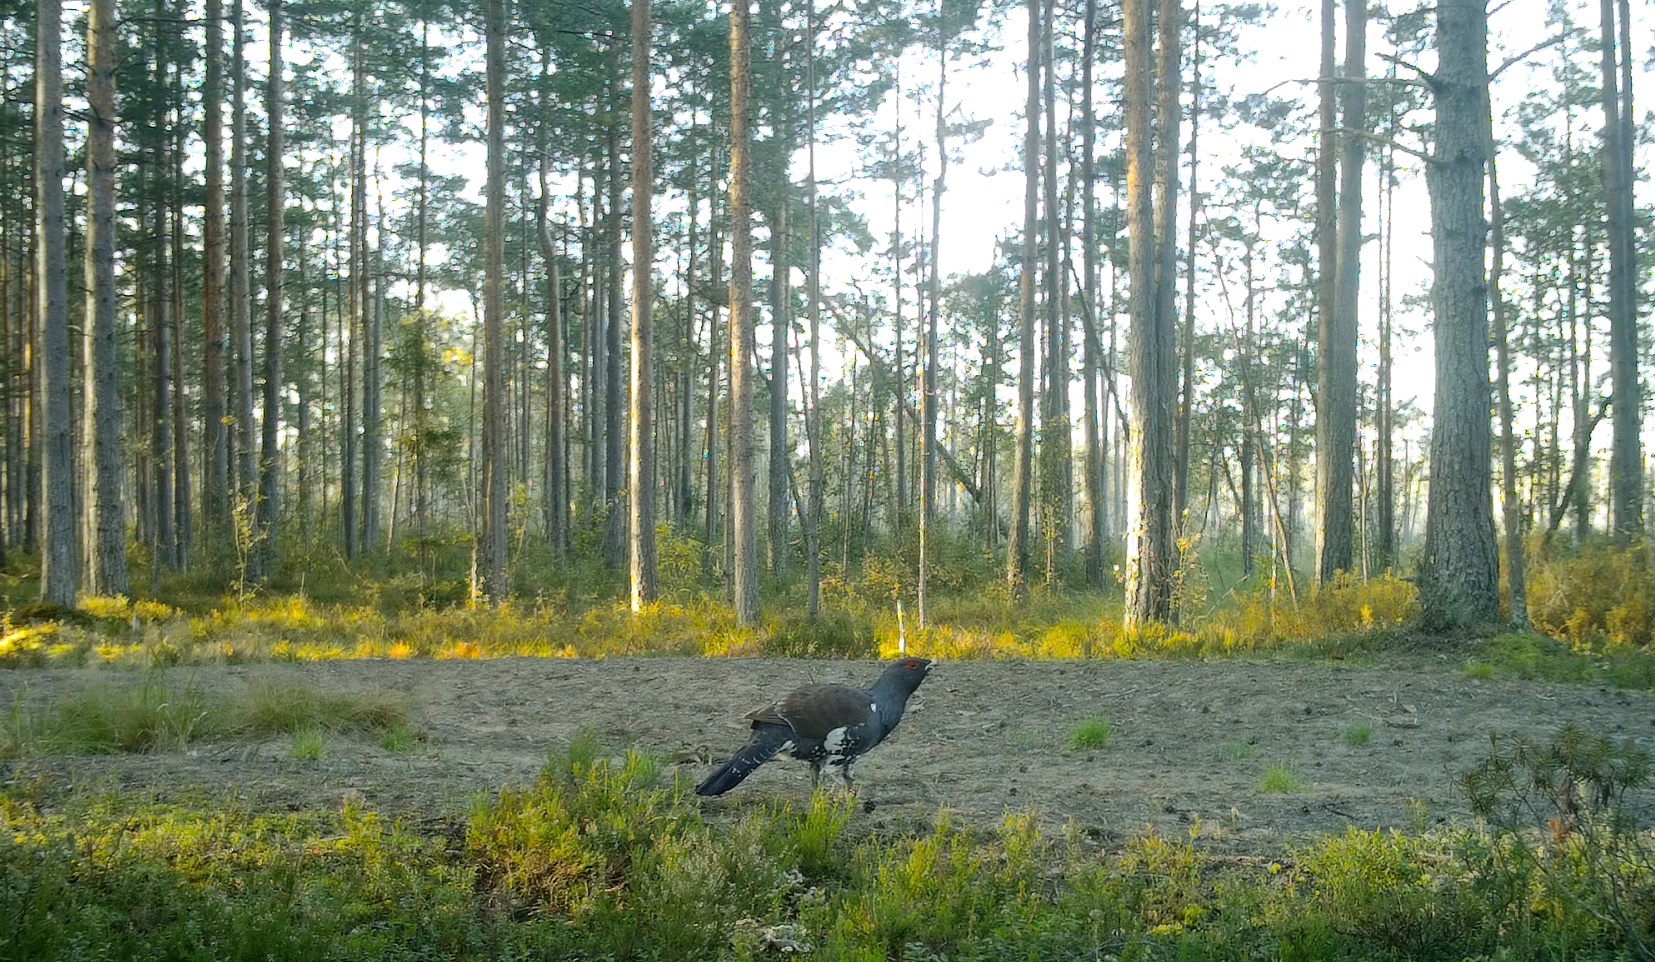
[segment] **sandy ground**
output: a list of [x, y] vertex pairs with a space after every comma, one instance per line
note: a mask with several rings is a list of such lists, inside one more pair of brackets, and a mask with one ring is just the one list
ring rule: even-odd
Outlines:
[[[880, 833], [928, 826], [940, 808], [951, 809], [957, 821], [991, 828], [1008, 812], [1032, 809], [1049, 828], [1070, 824], [1108, 846], [1149, 830], [1184, 836], [1198, 820], [1204, 845], [1239, 854], [1268, 854], [1294, 842], [1352, 827], [1409, 826], [1469, 817], [1458, 776], [1488, 754], [1490, 734], [1546, 737], [1571, 720], [1586, 729], [1655, 745], [1655, 694], [1599, 688], [1466, 679], [1445, 658], [1442, 665], [1402, 669], [1239, 662], [956, 663], [940, 665], [912, 701], [900, 731], [858, 764], [859, 828]], [[352, 796], [379, 810], [435, 818], [464, 811], [475, 796], [532, 781], [548, 753], [589, 727], [606, 747], [637, 746], [657, 754], [693, 783], [745, 739], [743, 713], [806, 681], [869, 684], [880, 667], [866, 662], [641, 659], [615, 660], [378, 661], [176, 669], [170, 682], [230, 694], [264, 678], [337, 690], [392, 692], [405, 700], [421, 744], [413, 752], [389, 753], [372, 737], [330, 736], [322, 759], [295, 760], [291, 740], [199, 744], [185, 752], [109, 757], [37, 758], [0, 764], [0, 782], [30, 781], [47, 795], [107, 785], [166, 798], [232, 798], [261, 811], [338, 805]], [[779, 761], [766, 766], [728, 796], [703, 803], [711, 818], [721, 818], [776, 799], [804, 800], [811, 789], [807, 765]], [[138, 684], [138, 674], [93, 670], [0, 671], [0, 700], [39, 705], [93, 678], [112, 684]], [[1102, 750], [1067, 748], [1071, 728], [1092, 716], [1109, 722], [1113, 738]], [[1291, 792], [1262, 792], [1261, 776], [1272, 764], [1290, 767], [1302, 785]], [[1370, 742], [1353, 748], [1341, 735], [1356, 724], [1370, 727]]]

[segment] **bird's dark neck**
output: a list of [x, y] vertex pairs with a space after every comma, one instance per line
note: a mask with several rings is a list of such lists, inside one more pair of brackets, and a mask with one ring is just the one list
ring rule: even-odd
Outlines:
[[904, 686], [885, 683], [883, 680], [871, 690], [882, 726], [888, 729], [895, 726], [904, 713], [906, 703], [913, 692]]

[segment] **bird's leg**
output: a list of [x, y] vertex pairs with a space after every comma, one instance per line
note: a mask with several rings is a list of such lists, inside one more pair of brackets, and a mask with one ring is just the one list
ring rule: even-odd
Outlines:
[[816, 761], [811, 764], [813, 794], [820, 789], [822, 777], [822, 765]]

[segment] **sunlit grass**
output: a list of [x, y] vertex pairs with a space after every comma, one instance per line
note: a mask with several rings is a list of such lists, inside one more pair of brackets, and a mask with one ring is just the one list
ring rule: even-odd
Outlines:
[[1302, 791], [1305, 786], [1303, 781], [1294, 768], [1284, 764], [1271, 764], [1266, 767], [1258, 782], [1258, 790], [1265, 794], [1293, 794]]
[[1091, 750], [1104, 748], [1110, 744], [1111, 732], [1109, 723], [1105, 719], [1095, 717], [1087, 719], [1073, 727], [1069, 733], [1068, 744], [1070, 748], [1078, 750]]

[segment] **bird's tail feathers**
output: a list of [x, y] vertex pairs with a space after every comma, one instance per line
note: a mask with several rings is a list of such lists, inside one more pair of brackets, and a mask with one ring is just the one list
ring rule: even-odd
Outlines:
[[752, 741], [739, 751], [723, 766], [712, 774], [697, 787], [696, 794], [704, 796], [717, 796], [723, 794], [741, 783], [755, 770], [780, 752], [784, 746], [783, 742], [770, 739]]

